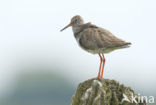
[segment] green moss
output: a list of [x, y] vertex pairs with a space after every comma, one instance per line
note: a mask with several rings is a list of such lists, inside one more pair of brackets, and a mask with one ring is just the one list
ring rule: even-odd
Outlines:
[[[72, 98], [72, 105], [137, 105], [134, 103], [132, 103], [125, 101], [122, 103], [121, 104], [123, 97], [123, 92], [129, 99], [132, 93], [135, 94], [133, 90], [129, 87], [126, 87], [118, 82], [114, 80], [104, 79], [100, 79], [94, 78], [96, 79], [91, 79], [79, 84], [78, 88], [77, 88], [76, 92]], [[144, 103], [140, 103], [142, 104], [137, 104], [140, 105], [147, 105]]]

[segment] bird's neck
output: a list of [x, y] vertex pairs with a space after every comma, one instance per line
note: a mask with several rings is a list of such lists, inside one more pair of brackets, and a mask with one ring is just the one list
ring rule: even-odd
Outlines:
[[72, 29], [74, 34], [76, 34], [80, 32], [82, 30], [80, 25], [76, 25], [78, 26], [73, 26]]
[[79, 42], [80, 34], [79, 34], [82, 30], [81, 26], [72, 26], [73, 34], [74, 32], [74, 37], [76, 38], [77, 42]]

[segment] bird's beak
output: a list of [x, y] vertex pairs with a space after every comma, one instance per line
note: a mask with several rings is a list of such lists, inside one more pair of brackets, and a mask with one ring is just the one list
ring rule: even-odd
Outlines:
[[60, 30], [61, 31], [62, 31], [71, 26], [73, 25], [71, 23], [67, 25], [67, 26]]

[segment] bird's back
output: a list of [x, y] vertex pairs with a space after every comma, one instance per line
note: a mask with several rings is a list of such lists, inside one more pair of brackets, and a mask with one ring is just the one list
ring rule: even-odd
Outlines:
[[91, 24], [92, 23], [88, 23], [81, 26], [81, 28], [82, 28], [80, 32], [76, 34], [78, 34], [79, 37], [80, 35], [79, 43], [82, 48], [90, 52], [95, 53], [107, 53], [116, 49], [118, 49], [127, 47], [129, 47], [127, 46], [131, 44], [120, 39], [115, 36], [110, 32], [107, 30], [96, 26]]

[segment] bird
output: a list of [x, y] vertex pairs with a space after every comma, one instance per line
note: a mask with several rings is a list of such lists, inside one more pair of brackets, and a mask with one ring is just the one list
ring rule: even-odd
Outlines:
[[100, 63], [99, 70], [97, 78], [103, 78], [103, 75], [105, 63], [105, 60], [106, 62], [104, 54], [107, 54], [115, 50], [120, 49], [126, 48], [130, 47], [131, 43], [129, 42], [127, 42], [119, 38], [114, 35], [109, 31], [108, 30], [97, 26], [91, 23], [92, 22], [84, 23], [84, 22], [83, 18], [79, 15], [75, 15], [77, 16], [72, 17], [70, 23], [62, 29], [59, 31], [62, 31], [71, 26], [72, 28], [73, 33], [79, 46], [86, 51], [93, 54], [98, 54], [100, 58]]

